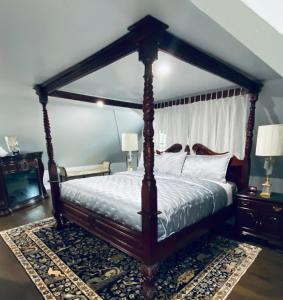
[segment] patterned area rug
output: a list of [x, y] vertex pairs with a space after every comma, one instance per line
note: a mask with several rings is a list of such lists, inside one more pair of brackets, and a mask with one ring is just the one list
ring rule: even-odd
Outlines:
[[[139, 262], [112, 247], [74, 224], [68, 223], [63, 231], [57, 231], [54, 227], [54, 219], [50, 218], [42, 221], [11, 229], [0, 233], [45, 299], [69, 299], [73, 300], [100, 299], [114, 300], [143, 299], [141, 292], [142, 277], [139, 271]], [[196, 241], [183, 250], [172, 256], [162, 263], [157, 278], [156, 285], [158, 292], [158, 299], [170, 300], [185, 299], [225, 299], [234, 286], [256, 258], [261, 249], [257, 247], [210, 234]]]

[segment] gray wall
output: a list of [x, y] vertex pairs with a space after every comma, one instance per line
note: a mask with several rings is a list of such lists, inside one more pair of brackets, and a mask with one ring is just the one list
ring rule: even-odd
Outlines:
[[[141, 116], [135, 111], [128, 109], [114, 109], [111, 107], [106, 107], [100, 108], [91, 104], [74, 101], [69, 101], [62, 99], [50, 98], [48, 106], [56, 163], [67, 166], [71, 166], [91, 164], [100, 162], [103, 160], [109, 160], [116, 163], [125, 162], [125, 155], [121, 151], [120, 142], [115, 121], [115, 113], [117, 121], [119, 133], [126, 132], [136, 132], [140, 133], [143, 123]], [[43, 160], [46, 167], [47, 160], [42, 118], [41, 106], [34, 92], [30, 87], [11, 85], [9, 89], [0, 89], [0, 146], [6, 149], [4, 138], [5, 135], [17, 135], [21, 150], [31, 151], [44, 150]]]
[[[263, 167], [264, 163], [264, 158], [260, 157], [257, 157], [254, 155], [256, 142], [257, 128], [260, 125], [276, 124], [283, 123], [283, 79], [279, 79], [266, 82], [262, 91], [260, 95], [256, 110], [256, 123], [255, 130], [254, 143], [252, 153], [252, 164], [251, 173], [250, 184], [255, 185], [259, 188], [261, 187], [261, 184], [265, 175], [265, 171]], [[279, 192], [283, 193], [283, 156], [276, 159], [271, 180], [272, 182], [272, 190], [275, 192]]]

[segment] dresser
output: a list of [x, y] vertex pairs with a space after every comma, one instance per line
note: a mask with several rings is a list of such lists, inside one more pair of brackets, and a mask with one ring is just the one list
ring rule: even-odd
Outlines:
[[283, 194], [276, 193], [272, 193], [272, 194], [270, 199], [264, 199], [259, 196], [260, 192], [258, 192], [254, 195], [250, 194], [247, 190], [245, 190], [237, 194], [237, 206], [236, 223], [237, 231], [242, 234], [254, 236], [265, 240], [271, 243], [276, 245], [283, 246]]
[[22, 152], [15, 155], [10, 154], [5, 156], [0, 157], [0, 216], [8, 214], [15, 210], [37, 202], [45, 198], [48, 196], [43, 184], [44, 167], [41, 159], [42, 155], [42, 152]]

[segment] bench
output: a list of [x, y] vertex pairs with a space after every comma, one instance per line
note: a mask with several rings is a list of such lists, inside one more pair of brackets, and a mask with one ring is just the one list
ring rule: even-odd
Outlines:
[[110, 175], [111, 172], [110, 167], [111, 163], [108, 161], [103, 161], [101, 164], [72, 167], [68, 167], [58, 166], [60, 179], [61, 182], [66, 181], [71, 179], [88, 177], [92, 176], [105, 175], [105, 174]]

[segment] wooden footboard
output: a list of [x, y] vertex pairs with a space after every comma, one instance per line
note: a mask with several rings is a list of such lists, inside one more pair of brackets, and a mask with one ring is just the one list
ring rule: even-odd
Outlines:
[[69, 201], [63, 200], [61, 203], [62, 216], [77, 224], [85, 229], [105, 241], [127, 254], [141, 261], [142, 261], [142, 241], [141, 232], [131, 229], [119, 223], [99, 214], [93, 212], [87, 209], [73, 203]]
[[[143, 260], [143, 251], [142, 236], [141, 232], [131, 229], [124, 225], [118, 222], [82, 207], [69, 201], [64, 200], [61, 202], [62, 206], [62, 213], [64, 217], [84, 228], [88, 231], [94, 234], [101, 239], [109, 243], [120, 250], [142, 262]], [[156, 256], [156, 262], [163, 260], [174, 252], [182, 248], [194, 240], [206, 233], [234, 215], [235, 211], [235, 207], [234, 204], [224, 208], [212, 215], [207, 217], [192, 225], [188, 226], [157, 243]]]

